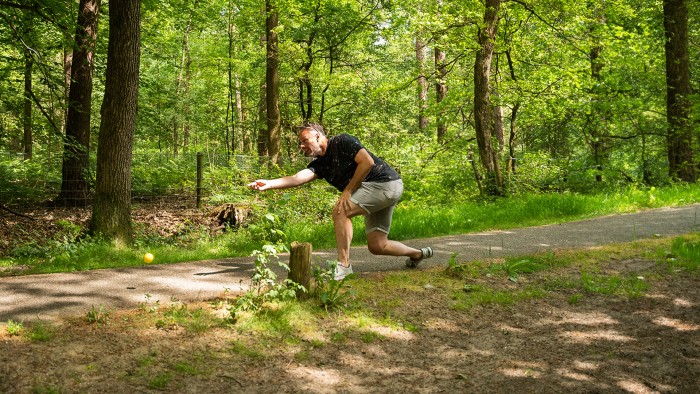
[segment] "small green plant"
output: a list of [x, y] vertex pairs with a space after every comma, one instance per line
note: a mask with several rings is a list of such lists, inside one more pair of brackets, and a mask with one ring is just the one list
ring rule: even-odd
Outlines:
[[168, 372], [161, 373], [155, 376], [155, 377], [148, 381], [148, 386], [151, 388], [160, 390], [165, 388], [173, 379], [173, 373], [168, 371]]
[[86, 318], [88, 323], [93, 324], [98, 324], [102, 325], [107, 323], [110, 312], [109, 310], [105, 309], [103, 305], [97, 308], [93, 305], [90, 311], [87, 312]]
[[567, 300], [570, 305], [578, 305], [581, 300], [583, 296], [582, 295], [577, 293], [570, 296]]
[[28, 338], [33, 341], [39, 342], [43, 342], [51, 340], [54, 332], [52, 328], [48, 323], [40, 322], [35, 325], [31, 326], [27, 333]]
[[156, 300], [154, 304], [149, 306], [149, 304], [152, 298], [151, 294], [146, 293], [144, 296], [145, 301], [144, 302], [139, 304], [139, 308], [142, 310], [146, 312], [152, 313], [156, 311], [157, 311], [160, 306], [160, 300]]
[[23, 325], [22, 323], [14, 322], [13, 320], [9, 320], [7, 323], [7, 328], [6, 326], [7, 333], [11, 336], [17, 336], [21, 335], [24, 329]]
[[362, 342], [369, 344], [376, 342], [377, 340], [381, 340], [385, 337], [380, 334], [373, 331], [367, 331], [362, 334], [360, 338]]
[[520, 274], [529, 273], [533, 273], [544, 269], [548, 266], [533, 258], [525, 258], [516, 260], [508, 259], [501, 264], [497, 264], [492, 267], [493, 270], [502, 270], [508, 275], [508, 279], [514, 282], [518, 282], [518, 278]]
[[65, 392], [59, 387], [57, 387], [40, 385], [33, 388], [32, 392], [36, 394], [59, 394]]
[[182, 304], [174, 300], [173, 302], [163, 313], [163, 318], [156, 321], [156, 327], [160, 329], [174, 329], [178, 327], [182, 327], [189, 332], [194, 333], [201, 333], [213, 327], [220, 325], [221, 321], [212, 314], [203, 308], [190, 309], [186, 304]]
[[281, 267], [289, 272], [289, 266], [279, 260], [278, 253], [289, 250], [284, 244], [278, 244], [272, 245], [268, 244], [263, 246], [262, 251], [255, 250], [252, 255], [255, 257], [255, 268], [251, 280], [251, 288], [244, 295], [237, 299], [234, 305], [229, 308], [231, 319], [235, 321], [237, 312], [242, 311], [247, 311], [258, 312], [266, 302], [279, 301], [289, 301], [296, 298], [297, 291], [307, 291], [304, 287], [288, 279], [284, 280], [281, 284], [277, 282], [277, 275], [269, 266], [273, 260]]
[[315, 286], [312, 294], [314, 298], [318, 299], [323, 307], [327, 310], [340, 306], [345, 299], [354, 292], [350, 291], [341, 291], [344, 287], [345, 281], [351, 277], [352, 275], [346, 277], [339, 281], [334, 279], [334, 270], [338, 261], [326, 261], [326, 266], [314, 266], [312, 272], [315, 282]]

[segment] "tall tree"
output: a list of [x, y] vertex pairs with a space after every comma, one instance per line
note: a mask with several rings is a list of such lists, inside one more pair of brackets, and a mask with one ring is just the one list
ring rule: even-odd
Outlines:
[[305, 56], [299, 68], [299, 76], [298, 80], [299, 92], [299, 104], [303, 123], [309, 121], [313, 115], [313, 85], [309, 74], [314, 61], [314, 53], [313, 46], [318, 30], [318, 24], [321, 17], [320, 13], [321, 3], [319, 0], [312, 9], [313, 15], [313, 21], [309, 25], [310, 32], [303, 40], [299, 40], [299, 44], [305, 44]]
[[231, 0], [229, 0], [227, 12], [228, 13], [227, 26], [228, 45], [227, 60], [227, 99], [226, 122], [226, 130], [227, 136], [226, 140], [231, 142], [226, 144], [227, 153], [234, 152], [245, 152], [245, 133], [243, 130], [243, 113], [239, 79], [234, 68], [234, 58], [237, 51], [235, 50], [236, 36], [236, 27], [235, 14], [237, 9], [233, 4]]
[[697, 177], [692, 148], [692, 128], [690, 120], [691, 103], [689, 97], [692, 92], [690, 82], [690, 70], [688, 46], [688, 12], [686, 0], [664, 0], [663, 5], [665, 37], [666, 73], [667, 97], [666, 96], [668, 129], [667, 140], [667, 147], [669, 167], [669, 174], [672, 178], [694, 183]]
[[474, 69], [474, 107], [475, 127], [480, 159], [486, 172], [486, 178], [485, 192], [490, 195], [504, 195], [503, 177], [500, 171], [499, 157], [495, 132], [493, 111], [490, 98], [490, 84], [491, 66], [493, 55], [496, 35], [498, 28], [498, 16], [501, 0], [486, 0], [483, 22], [479, 27], [478, 36], [478, 47]]
[[104, 97], [101, 110], [101, 120], [97, 156], [95, 199], [90, 227], [91, 231], [113, 241], [118, 245], [126, 245], [132, 242], [131, 203], [131, 176], [133, 139], [137, 111], [140, 56], [140, 0], [112, 0], [109, 4], [109, 37]]
[[[428, 106], [428, 81], [425, 72], [425, 60], [427, 47], [423, 37], [424, 33], [422, 28], [417, 28], [415, 34], [415, 40], [416, 62], [418, 74], [418, 128], [421, 133], [425, 133], [428, 125], [428, 119], [425, 113]], [[422, 6], [418, 5], [418, 11], [419, 17], [422, 17]]]
[[27, 160], [31, 159], [33, 154], [33, 144], [32, 121], [32, 76], [33, 60], [29, 50], [25, 50], [25, 57], [24, 82], [24, 96], [23, 119], [23, 137], [24, 159]]
[[[436, 75], [436, 82], [435, 86], [436, 90], [436, 102], [439, 108], [441, 102], [447, 97], [447, 86], [446, 79], [447, 75], [446, 54], [443, 47], [444, 43], [440, 42], [436, 37], [434, 52]], [[439, 109], [438, 112], [436, 121], [437, 127], [437, 138], [438, 142], [442, 142], [444, 140], [447, 128], [444, 109]], [[439, 19], [442, 6], [442, 0], [438, 0], [438, 17]]]
[[175, 114], [173, 125], [173, 152], [175, 156], [179, 153], [180, 135], [182, 136], [182, 146], [184, 151], [187, 151], [189, 138], [190, 126], [189, 113], [190, 115], [190, 97], [191, 71], [192, 62], [190, 46], [190, 36], [193, 26], [193, 17], [199, 1], [195, 0], [191, 10], [189, 10], [189, 14], [182, 38], [181, 56], [180, 63], [179, 72], [176, 85], [176, 99], [183, 112]]
[[593, 81], [593, 87], [590, 92], [591, 96], [591, 109], [586, 117], [587, 120], [583, 130], [589, 132], [583, 134], [592, 150], [593, 160], [596, 167], [597, 173], [595, 178], [597, 182], [602, 182], [602, 173], [604, 160], [608, 146], [608, 137], [606, 131], [607, 114], [606, 103], [603, 102], [604, 98], [602, 72], [604, 63], [601, 58], [604, 48], [599, 31], [605, 28], [606, 23], [605, 10], [605, 5], [594, 2], [590, 5], [594, 19], [589, 28], [591, 43], [591, 47], [588, 54], [590, 63], [591, 76]]
[[93, 83], [93, 60], [98, 23], [100, 0], [80, 0], [71, 65], [68, 104], [62, 170], [62, 178], [61, 191], [55, 202], [61, 205], [72, 206], [84, 206], [88, 201], [89, 188], [86, 175], [89, 159], [91, 107]]
[[278, 101], [279, 99], [279, 72], [278, 67], [279, 63], [278, 52], [278, 34], [276, 30], [278, 26], [278, 14], [277, 10], [273, 4], [273, 0], [266, 0], [266, 49], [267, 53], [266, 68], [266, 82], [267, 136], [268, 138], [267, 143], [268, 153], [272, 164], [277, 164], [281, 146], [281, 119]]

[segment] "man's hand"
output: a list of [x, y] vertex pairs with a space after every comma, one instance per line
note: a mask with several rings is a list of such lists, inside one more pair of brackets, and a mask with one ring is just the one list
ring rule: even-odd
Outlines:
[[263, 191], [269, 189], [269, 181], [267, 180], [261, 179], [250, 183], [246, 186], [254, 190]]
[[336, 204], [334, 209], [335, 209], [337, 213], [345, 213], [350, 212], [352, 208], [350, 199], [351, 195], [352, 194], [348, 191], [343, 191], [340, 196]]

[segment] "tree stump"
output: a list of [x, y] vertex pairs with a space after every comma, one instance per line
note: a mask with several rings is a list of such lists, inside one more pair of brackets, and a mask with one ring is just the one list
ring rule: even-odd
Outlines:
[[214, 209], [210, 216], [214, 218], [214, 222], [212, 226], [215, 229], [223, 229], [227, 227], [234, 228], [240, 227], [242, 225], [246, 222], [250, 215], [250, 206], [245, 204], [226, 203]]
[[306, 292], [299, 290], [297, 293], [297, 299], [307, 299], [310, 290], [311, 274], [311, 267], [312, 243], [299, 243], [295, 241], [291, 245], [289, 271], [288, 279], [289, 279], [298, 284], [304, 286]]

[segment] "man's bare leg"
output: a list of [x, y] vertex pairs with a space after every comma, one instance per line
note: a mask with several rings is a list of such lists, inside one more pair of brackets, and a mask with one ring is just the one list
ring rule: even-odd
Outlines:
[[371, 253], [377, 255], [402, 256], [410, 257], [412, 259], [417, 260], [422, 257], [422, 252], [418, 249], [412, 248], [398, 241], [389, 240], [387, 234], [380, 230], [376, 230], [368, 234], [367, 233], [368, 244], [368, 248]]
[[349, 257], [349, 250], [353, 235], [353, 230], [351, 218], [355, 216], [367, 214], [365, 210], [359, 206], [350, 202], [351, 208], [349, 212], [341, 212], [335, 209], [334, 208], [333, 215], [334, 226], [338, 256], [338, 261], [345, 267], [350, 266]]

